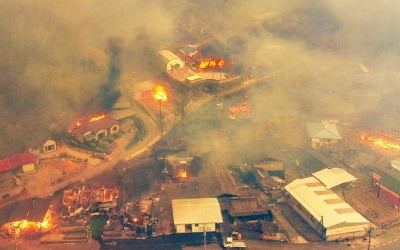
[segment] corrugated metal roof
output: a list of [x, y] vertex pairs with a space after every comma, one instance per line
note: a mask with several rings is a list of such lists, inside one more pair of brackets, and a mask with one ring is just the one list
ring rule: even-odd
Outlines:
[[313, 138], [328, 139], [342, 139], [342, 138], [337, 128], [336, 124], [328, 123], [306, 123], [307, 130], [309, 135], [309, 137]]
[[195, 198], [193, 199], [178, 199], [172, 200], [173, 218], [175, 225], [182, 224], [189, 224], [212, 223], [223, 223], [220, 205], [217, 198]]
[[29, 153], [18, 153], [20, 154], [15, 154], [5, 159], [1, 160], [0, 161], [0, 173], [3, 172], [8, 171], [27, 164], [31, 164], [36, 162], [36, 158], [33, 154]]
[[325, 228], [329, 229], [342, 227], [342, 225], [349, 226], [368, 224], [370, 222], [356, 211], [336, 194], [322, 185], [306, 185], [309, 183], [314, 183], [319, 181], [314, 177], [309, 177], [307, 178], [295, 180], [286, 186], [285, 188], [289, 194], [293, 197], [318, 221], [322, 221]]
[[315, 177], [329, 189], [337, 186], [344, 183], [354, 181], [358, 178], [356, 178], [345, 170], [340, 168], [326, 168], [311, 174]]

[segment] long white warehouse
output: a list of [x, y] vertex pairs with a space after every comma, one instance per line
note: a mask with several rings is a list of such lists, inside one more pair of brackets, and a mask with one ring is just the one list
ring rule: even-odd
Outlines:
[[365, 235], [367, 230], [370, 226], [370, 222], [355, 210], [347, 203], [331, 190], [326, 188], [324, 184], [314, 177], [309, 177], [307, 178], [295, 180], [286, 186], [285, 188], [289, 195], [287, 202], [299, 215], [327, 241], [342, 240], [347, 238], [349, 239], [357, 237], [361, 237]]

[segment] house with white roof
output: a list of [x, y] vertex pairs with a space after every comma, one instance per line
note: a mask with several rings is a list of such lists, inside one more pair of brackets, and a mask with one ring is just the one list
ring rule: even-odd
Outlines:
[[336, 125], [336, 123], [327, 121], [328, 122], [324, 121], [320, 123], [318, 123], [310, 122], [306, 124], [308, 134], [311, 139], [313, 148], [318, 148], [325, 145], [334, 144], [339, 142], [342, 138], [340, 134]]
[[319, 181], [316, 177], [312, 176], [304, 179], [297, 179], [290, 183], [285, 188], [289, 196], [287, 202], [312, 228], [318, 232], [321, 237], [327, 241], [342, 240], [365, 236], [367, 230], [370, 226], [370, 222], [355, 210], [334, 192], [326, 187], [323, 183]]
[[183, 233], [206, 232], [213, 232], [218, 231], [223, 221], [221, 211], [220, 205], [217, 198], [195, 198], [191, 199], [176, 199], [172, 200], [173, 221], [176, 229], [176, 233]]

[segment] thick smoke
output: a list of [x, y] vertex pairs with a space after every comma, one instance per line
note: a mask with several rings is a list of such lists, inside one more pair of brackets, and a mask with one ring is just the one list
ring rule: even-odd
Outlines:
[[116, 37], [108, 38], [108, 46], [106, 51], [110, 58], [109, 63], [109, 69], [107, 81], [100, 87], [101, 102], [103, 109], [110, 110], [118, 99], [120, 95], [120, 92], [117, 85], [120, 79], [121, 72], [120, 59], [122, 51], [122, 43], [121, 39]]

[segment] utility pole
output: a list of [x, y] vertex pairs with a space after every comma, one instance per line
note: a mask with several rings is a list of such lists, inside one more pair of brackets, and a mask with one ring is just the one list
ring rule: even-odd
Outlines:
[[368, 233], [367, 231], [368, 235], [368, 245], [367, 249], [370, 250], [371, 241], [371, 237], [372, 231], [371, 224], [368, 229]]
[[206, 245], [206, 228], [204, 224], [203, 226], [203, 231], [204, 229], [203, 234], [203, 238], [204, 236], [203, 241], [203, 246], [204, 250], [208, 249], [207, 248]]

